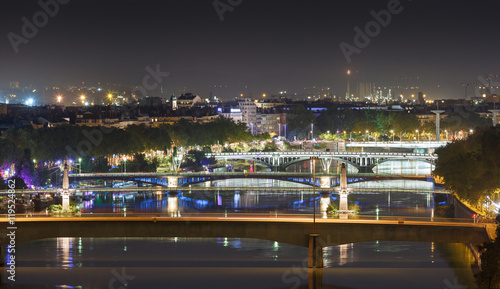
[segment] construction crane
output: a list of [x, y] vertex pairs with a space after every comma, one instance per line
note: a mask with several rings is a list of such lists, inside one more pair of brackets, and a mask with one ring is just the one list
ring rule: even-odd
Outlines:
[[[491, 81], [492, 83], [492, 79], [497, 78], [499, 78], [500, 76], [500, 74], [494, 74], [496, 75], [490, 74], [489, 74], [485, 77], [488, 81], [488, 86], [490, 89], [490, 93], [493, 94], [493, 87]], [[497, 87], [498, 89], [498, 86]]]
[[[490, 89], [490, 93], [493, 94], [492, 89], [491, 91], [492, 86], [491, 83], [492, 79], [500, 77], [500, 74], [487, 74], [486, 77], [482, 78], [483, 77], [479, 77], [477, 78], [481, 81], [480, 82], [476, 82], [462, 83], [462, 86], [464, 86], [465, 92], [465, 99], [467, 99], [467, 93], [468, 87], [472, 85], [473, 86], [475, 87], [479, 85], [480, 86], [488, 87]], [[487, 80], [487, 84], [483, 81], [481, 80]]]
[[488, 74], [485, 78], [489, 80], [491, 80], [491, 79], [500, 77], [500, 74], [492, 75], [494, 74]]
[[475, 86], [482, 84], [478, 82], [471, 82], [469, 83], [462, 83], [462, 87], [463, 85], [465, 89], [465, 95], [464, 99], [467, 99], [467, 93], [468, 87], [472, 85], [472, 86], [476, 87]]

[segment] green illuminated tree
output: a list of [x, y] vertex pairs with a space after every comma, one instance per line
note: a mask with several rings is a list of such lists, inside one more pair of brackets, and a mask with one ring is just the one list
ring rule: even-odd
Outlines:
[[475, 203], [495, 193], [500, 186], [500, 153], [497, 146], [500, 142], [500, 127], [480, 128], [465, 140], [456, 141], [436, 150], [438, 157], [434, 174], [443, 177], [446, 186], [456, 192], [459, 197]]

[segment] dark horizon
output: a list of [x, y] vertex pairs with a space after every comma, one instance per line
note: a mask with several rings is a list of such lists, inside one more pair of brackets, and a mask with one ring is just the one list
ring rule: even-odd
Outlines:
[[[351, 69], [351, 90], [359, 82], [374, 83], [378, 86], [417, 86], [431, 99], [464, 98], [463, 82], [480, 82], [477, 77], [500, 73], [500, 64], [495, 45], [499, 42], [495, 37], [497, 12], [500, 8], [500, 3], [491, 0], [438, 3], [431, 1], [388, 1], [228, 1], [105, 1], [59, 0], [58, 10], [31, 38], [25, 37], [28, 42], [19, 44], [17, 54], [11, 42], [14, 33], [22, 38], [23, 16], [31, 22], [35, 14], [44, 9], [35, 1], [9, 1], [1, 14], [0, 62], [3, 68], [0, 74], [0, 86], [7, 86], [10, 81], [18, 81], [22, 84], [47, 85], [60, 85], [82, 83], [119, 83], [140, 86], [147, 73], [146, 67], [155, 68], [158, 64], [161, 71], [170, 73], [161, 83], [169, 95], [189, 91], [205, 96], [211, 92], [226, 100], [244, 94], [259, 97], [286, 91], [288, 95], [300, 94], [307, 87], [330, 87], [330, 95], [345, 96], [347, 84], [346, 70]], [[355, 27], [363, 28], [375, 17], [369, 12], [387, 10], [393, 4], [399, 12], [392, 14], [389, 22], [357, 53], [350, 55], [352, 62], [348, 62], [340, 47], [341, 42], [354, 45]], [[230, 3], [239, 4], [222, 14], [223, 22], [213, 3]], [[151, 90], [158, 94], [160, 85]]]

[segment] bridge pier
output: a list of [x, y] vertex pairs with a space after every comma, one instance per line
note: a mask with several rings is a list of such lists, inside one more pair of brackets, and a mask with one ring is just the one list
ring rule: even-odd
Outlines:
[[348, 215], [352, 213], [354, 213], [353, 212], [349, 210], [348, 204], [348, 200], [349, 190], [347, 186], [347, 168], [345, 164], [342, 164], [341, 171], [340, 183], [339, 196], [339, 209], [338, 211], [339, 215], [339, 219], [348, 219]]
[[308, 271], [308, 281], [309, 289], [318, 289], [323, 288], [322, 286], [323, 270], [322, 268], [309, 268]]
[[331, 181], [331, 177], [329, 176], [321, 176], [320, 179], [320, 188], [325, 189], [329, 189], [331, 185], [330, 186]]
[[171, 188], [176, 188], [178, 185], [178, 177], [174, 176], [169, 176], [167, 177], [168, 183], [168, 187]]
[[320, 243], [319, 242], [319, 234], [309, 234], [309, 238], [308, 263], [308, 268], [323, 268], [323, 262], [322, 247]]
[[62, 197], [62, 210], [65, 211], [69, 211], [70, 207], [70, 202], [69, 198], [70, 194], [69, 189], [69, 166], [66, 160], [65, 159], [63, 166], [64, 166], [63, 173], [63, 183], [61, 195]]

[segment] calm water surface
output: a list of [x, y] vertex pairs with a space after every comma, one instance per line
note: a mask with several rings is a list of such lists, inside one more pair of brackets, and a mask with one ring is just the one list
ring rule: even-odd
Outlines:
[[[296, 288], [307, 285], [307, 271], [304, 266], [307, 256], [307, 249], [291, 245], [255, 239], [221, 238], [124, 238], [108, 239], [86, 238], [56, 238], [23, 243], [18, 246], [17, 280], [14, 288], [96, 288], [188, 288]], [[459, 284], [466, 287], [456, 288], [473, 288], [473, 278], [471, 268], [473, 258], [468, 248], [462, 244], [448, 244], [397, 242], [366, 242], [324, 248], [323, 284], [333, 288], [448, 288], [446, 284]], [[117, 280], [116, 274], [128, 276], [126, 287]]]

